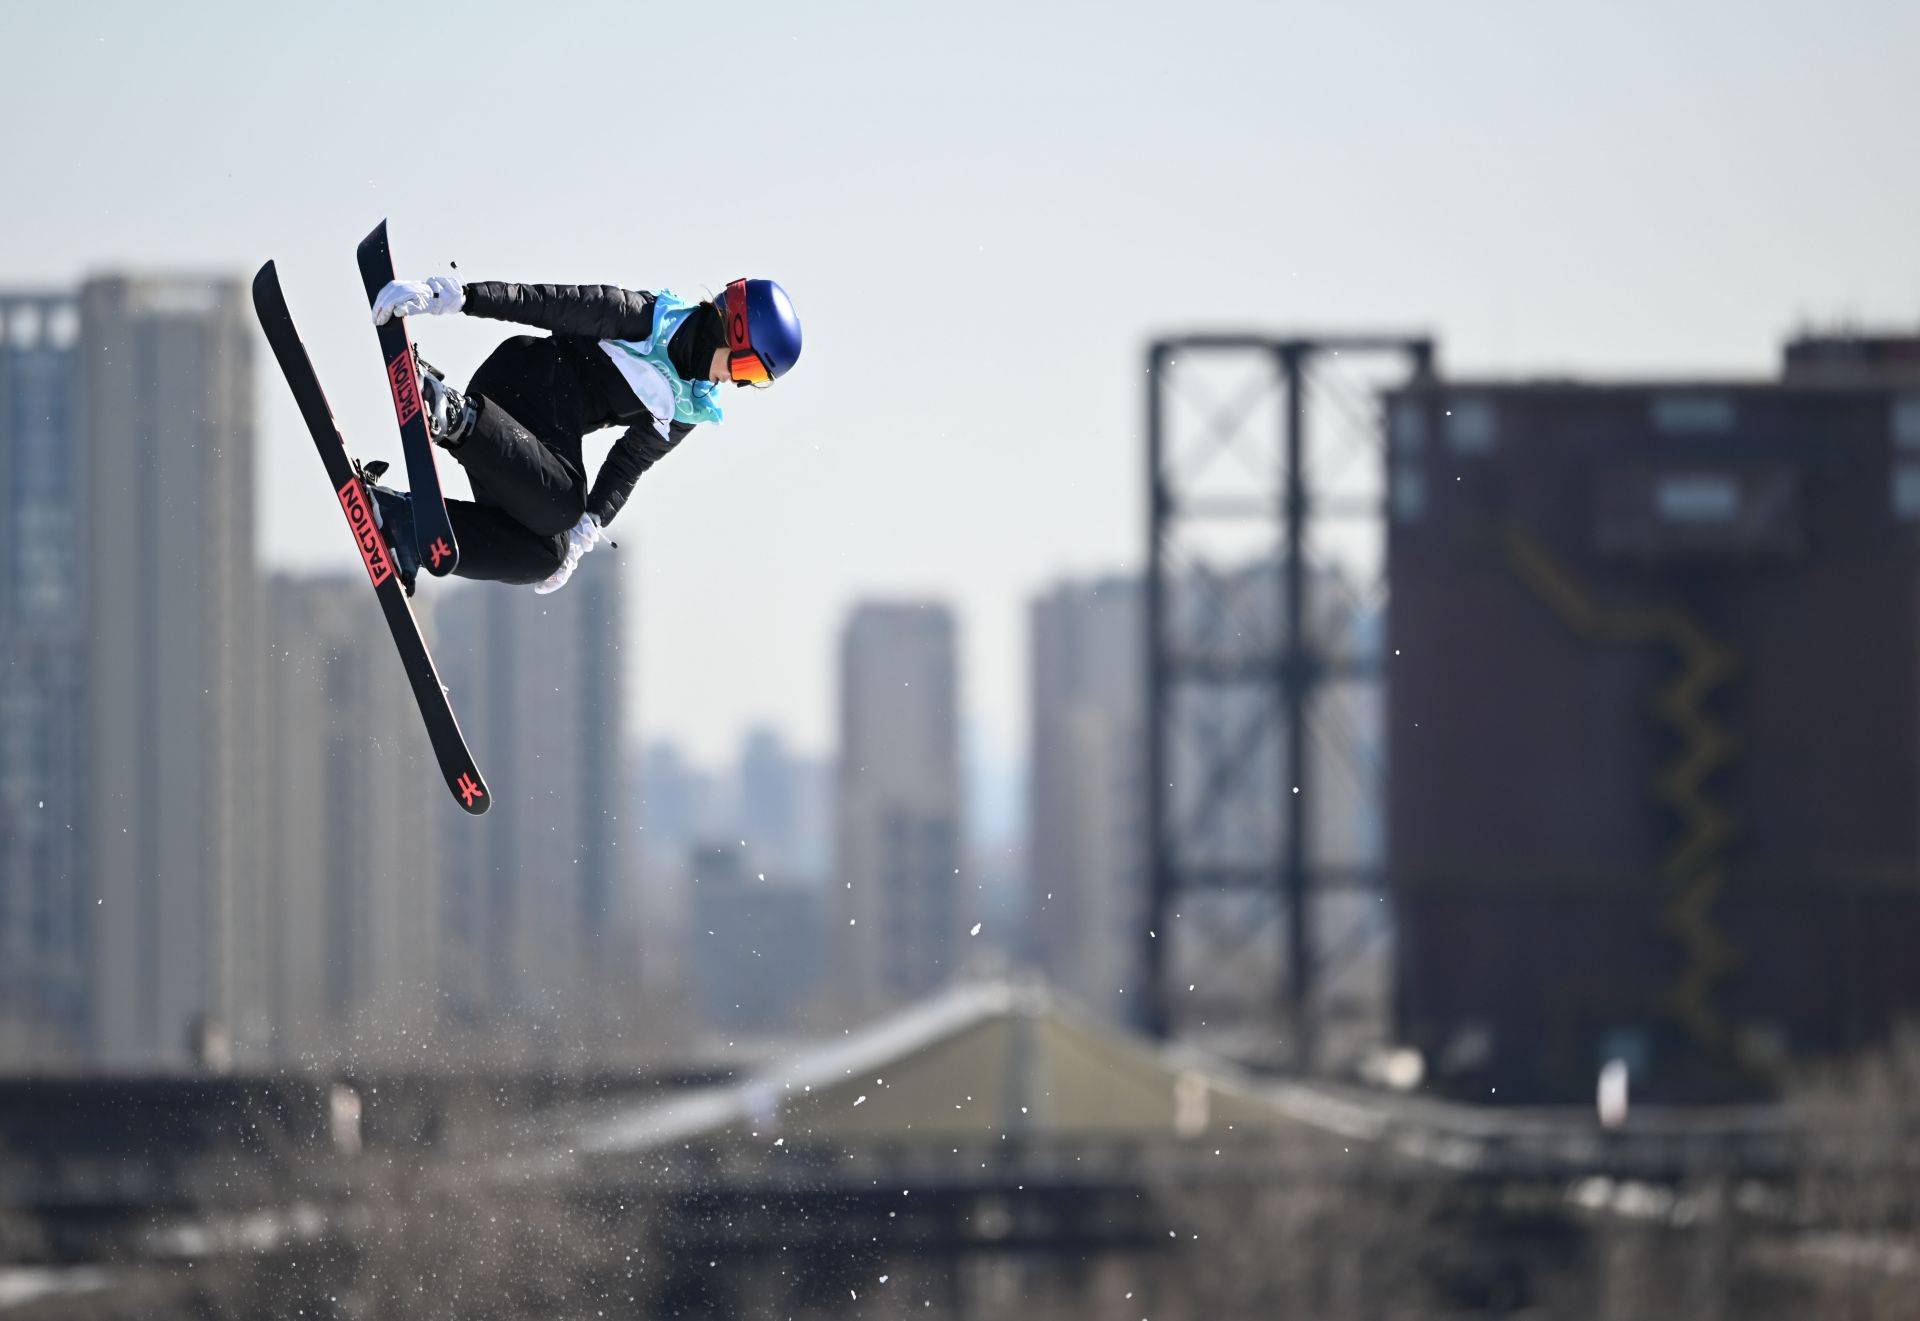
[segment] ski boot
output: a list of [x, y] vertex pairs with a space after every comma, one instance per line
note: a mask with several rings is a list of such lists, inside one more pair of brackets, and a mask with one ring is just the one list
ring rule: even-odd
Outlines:
[[363, 464], [355, 462], [355, 469], [368, 495], [375, 523], [387, 543], [405, 593], [409, 597], [414, 595], [420, 560], [416, 539], [410, 494], [378, 485], [378, 480], [390, 467], [386, 462], [377, 460]]
[[443, 373], [415, 353], [415, 360], [421, 376], [421, 391], [433, 442], [450, 451], [459, 447], [474, 422], [475, 406], [460, 392], [447, 384]]

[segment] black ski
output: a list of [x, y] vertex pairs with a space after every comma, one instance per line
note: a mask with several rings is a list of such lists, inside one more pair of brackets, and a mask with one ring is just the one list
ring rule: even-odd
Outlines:
[[[419, 372], [405, 318], [396, 315], [376, 329], [399, 424], [421, 565], [437, 577], [454, 572], [460, 551], [445, 508], [420, 389]], [[384, 218], [357, 247], [357, 259], [370, 308], [384, 287], [395, 278]]]
[[262, 266], [253, 283], [253, 300], [259, 320], [307, 424], [366, 567], [402, 661], [447, 786], [467, 813], [486, 812], [491, 798], [466, 745], [387, 546], [372, 518], [370, 500], [350, 457], [284, 299], [273, 261]]

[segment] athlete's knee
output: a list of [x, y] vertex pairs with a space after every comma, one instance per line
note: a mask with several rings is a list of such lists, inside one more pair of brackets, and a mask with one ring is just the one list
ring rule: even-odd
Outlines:
[[520, 335], [510, 337], [499, 344], [473, 373], [468, 386], [468, 395], [485, 395], [524, 374], [530, 355], [543, 351], [538, 347], [549, 342], [543, 337]]
[[577, 524], [586, 511], [584, 497], [574, 500], [555, 500], [549, 509], [542, 511], [538, 519], [529, 523], [529, 529], [542, 536], [559, 540]]
[[[563, 537], [537, 537], [522, 535], [511, 539], [511, 548], [501, 558], [501, 563], [494, 571], [481, 573], [475, 576], [493, 578], [514, 585], [536, 584], [550, 578], [561, 566], [564, 560], [565, 541]], [[460, 567], [463, 571], [467, 562], [463, 555]]]

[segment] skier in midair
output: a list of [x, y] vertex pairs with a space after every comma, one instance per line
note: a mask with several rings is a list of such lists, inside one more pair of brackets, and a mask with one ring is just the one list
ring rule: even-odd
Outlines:
[[[445, 502], [460, 549], [458, 575], [554, 590], [565, 584], [584, 555], [600, 542], [642, 473], [674, 448], [697, 424], [720, 421], [719, 384], [764, 385], [792, 369], [801, 351], [801, 328], [790, 299], [777, 283], [762, 278], [734, 280], [713, 300], [689, 304], [671, 294], [614, 287], [458, 281], [437, 275], [424, 281], [393, 280], [374, 299], [375, 324], [400, 316], [465, 313], [548, 330], [549, 337], [518, 335], [502, 342], [475, 371], [464, 395], [423, 365], [422, 392], [434, 440], [466, 470], [475, 500]], [[409, 586], [418, 568], [409, 495], [369, 483], [379, 521]], [[592, 430], [626, 424], [591, 485], [585, 475], [581, 441]]]

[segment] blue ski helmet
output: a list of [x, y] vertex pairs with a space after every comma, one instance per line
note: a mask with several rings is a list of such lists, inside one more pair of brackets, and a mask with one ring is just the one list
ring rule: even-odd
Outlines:
[[802, 340], [800, 322], [787, 294], [774, 280], [742, 278], [729, 283], [717, 302], [727, 329], [730, 377], [738, 383], [766, 383], [785, 374], [798, 361]]

